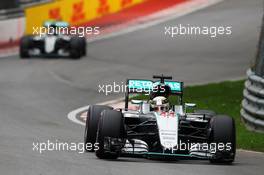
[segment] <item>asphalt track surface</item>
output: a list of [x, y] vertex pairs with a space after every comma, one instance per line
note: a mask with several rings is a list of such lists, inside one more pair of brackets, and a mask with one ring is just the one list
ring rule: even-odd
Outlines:
[[[122, 158], [116, 161], [109, 161], [99, 160], [92, 154], [88, 153], [82, 154], [72, 151], [48, 151], [41, 154], [33, 150], [32, 142], [44, 142], [48, 140], [66, 142], [83, 142], [84, 127], [73, 123], [66, 118], [67, 113], [78, 107], [120, 97], [118, 94], [107, 96], [98, 93], [98, 84], [105, 84], [112, 81], [124, 81], [127, 77], [150, 78], [152, 74], [162, 73], [171, 75], [181, 80], [185, 80], [188, 84], [239, 78], [245, 76], [245, 72], [255, 54], [259, 29], [261, 21], [262, 0], [227, 0], [221, 3], [188, 15], [150, 28], [107, 40], [98, 41], [88, 46], [88, 56], [78, 61], [67, 59], [51, 59], [37, 58], [26, 60], [21, 60], [16, 56], [0, 58], [0, 174], [10, 175], [19, 174], [34, 175], [39, 174], [45, 175], [58, 174], [96, 174], [100, 175], [107, 174], [119, 175], [124, 174], [130, 175], [137, 174], [205, 174], [236, 174], [243, 175], [254, 174], [258, 175], [263, 174], [264, 155], [256, 153], [238, 152], [236, 161], [232, 166], [222, 165], [212, 165], [205, 161], [183, 161], [169, 162], [140, 159]], [[232, 37], [223, 37], [216, 39], [211, 39], [202, 36], [190, 37], [184, 36], [172, 39], [164, 36], [164, 26], [175, 25], [180, 23], [184, 24], [225, 25], [231, 25], [233, 29]]]

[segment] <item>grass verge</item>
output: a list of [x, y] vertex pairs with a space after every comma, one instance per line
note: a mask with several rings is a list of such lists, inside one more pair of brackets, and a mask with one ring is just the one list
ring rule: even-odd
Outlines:
[[[219, 83], [215, 83], [203, 85], [185, 87], [184, 92], [184, 101], [186, 102], [197, 103], [197, 108], [202, 109], [209, 109], [214, 111], [219, 114], [225, 114], [230, 116], [234, 118], [236, 123], [237, 139], [237, 147], [243, 149], [258, 151], [264, 152], [264, 134], [257, 133], [253, 132], [247, 130], [241, 120], [240, 110], [241, 108], [241, 102], [243, 98], [242, 94], [244, 87], [244, 80], [238, 81], [227, 81]], [[138, 99], [146, 98], [147, 97], [139, 96], [137, 98]], [[174, 98], [170, 98], [171, 102], [175, 100]]]

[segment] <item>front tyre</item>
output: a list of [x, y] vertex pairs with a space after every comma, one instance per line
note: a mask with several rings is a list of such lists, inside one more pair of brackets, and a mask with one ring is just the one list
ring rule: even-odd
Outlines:
[[[234, 119], [228, 116], [224, 115], [218, 115], [213, 117], [210, 121], [209, 129], [210, 131], [210, 135], [209, 140], [210, 144], [216, 144], [214, 156], [210, 159], [211, 164], [212, 163], [231, 163], [234, 161], [236, 152], [236, 132]], [[220, 144], [225, 145], [224, 149], [222, 149], [223, 147], [222, 146], [220, 150]]]
[[110, 110], [105, 110], [103, 112], [98, 125], [97, 136], [96, 143], [97, 141], [99, 149], [95, 151], [97, 157], [101, 159], [117, 159], [119, 155], [124, 142], [125, 133], [123, 116], [121, 112], [120, 111]]
[[78, 37], [72, 37], [70, 40], [70, 57], [74, 59], [80, 59], [81, 55], [82, 57], [82, 52], [81, 43]]
[[99, 120], [101, 116], [101, 114], [104, 110], [108, 110], [113, 108], [112, 107], [101, 105], [91, 105], [88, 110], [86, 120], [85, 130], [84, 137], [84, 141], [85, 145], [92, 144], [92, 149], [86, 149], [86, 147], [85, 146], [86, 151], [93, 152], [94, 150], [94, 145], [96, 142], [96, 136], [98, 124]]
[[29, 58], [30, 57], [29, 52], [29, 50], [31, 42], [31, 36], [23, 36], [20, 41], [20, 46], [19, 50], [20, 58], [25, 59], [25, 58]]
[[86, 38], [85, 37], [81, 37], [79, 38], [80, 42], [81, 52], [82, 56], [86, 56], [87, 52], [86, 49], [87, 43], [86, 42]]

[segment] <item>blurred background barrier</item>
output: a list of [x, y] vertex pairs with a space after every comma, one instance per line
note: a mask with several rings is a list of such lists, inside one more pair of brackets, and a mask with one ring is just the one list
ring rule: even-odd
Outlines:
[[25, 30], [25, 26], [24, 9], [35, 5], [39, 5], [45, 3], [51, 2], [51, 0], [1, 0], [0, 7], [0, 29], [1, 33], [0, 38], [0, 49], [4, 49], [10, 47], [17, 46], [20, 38], [23, 36]]
[[242, 106], [241, 113], [242, 119], [249, 130], [253, 130], [255, 131], [264, 133], [264, 15], [262, 21], [262, 26], [260, 35], [256, 57], [252, 64], [251, 68], [247, 71], [247, 76], [248, 78], [245, 83], [245, 88], [243, 92], [244, 98], [242, 102]]
[[0, 20], [0, 27], [2, 35], [0, 35], [0, 48], [3, 47], [9, 46], [10, 44], [14, 44], [18, 43], [19, 40], [21, 36], [23, 36], [25, 28], [25, 18], [23, 17], [18, 17], [16, 18], [12, 18], [4, 20]]
[[4, 20], [7, 19], [20, 17], [24, 15], [24, 10], [27, 6], [28, 7], [36, 5], [39, 5], [43, 3], [47, 3], [53, 1], [51, 0], [1, 0], [0, 7], [0, 20]]
[[25, 34], [32, 34], [34, 30], [33, 31], [33, 27], [40, 27], [45, 20], [61, 20], [69, 22], [72, 25], [81, 25], [98, 18], [120, 11], [124, 9], [146, 1], [147, 0], [2, 0], [0, 4], [0, 30], [2, 34], [0, 37], [0, 49], [8, 47], [11, 45], [18, 44], [19, 38]]
[[15, 18], [23, 16], [23, 14], [24, 14], [22, 9], [18, 8], [13, 8], [15, 9], [6, 9], [0, 10], [0, 20], [4, 20], [12, 18]]
[[38, 27], [42, 26], [44, 20], [61, 20], [69, 22], [71, 26], [81, 25], [90, 21], [101, 17], [107, 15], [120, 11], [124, 9], [143, 2], [147, 0], [59, 0], [49, 3], [26, 8], [25, 12], [26, 20], [26, 33], [29, 34], [33, 33], [33, 27]]

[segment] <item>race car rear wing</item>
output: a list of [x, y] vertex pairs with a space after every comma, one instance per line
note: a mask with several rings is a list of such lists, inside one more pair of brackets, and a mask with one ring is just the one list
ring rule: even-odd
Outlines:
[[125, 104], [125, 110], [129, 109], [128, 108], [129, 96], [131, 94], [150, 94], [154, 88], [156, 86], [162, 83], [169, 86], [171, 90], [171, 95], [176, 95], [180, 97], [180, 102], [182, 105], [183, 91], [184, 83], [182, 82], [169, 80], [165, 80], [169, 78], [165, 78], [164, 80], [164, 77], [157, 76], [153, 76], [153, 78], [159, 78], [162, 80], [155, 81], [151, 80], [137, 79], [128, 79], [126, 85]]

